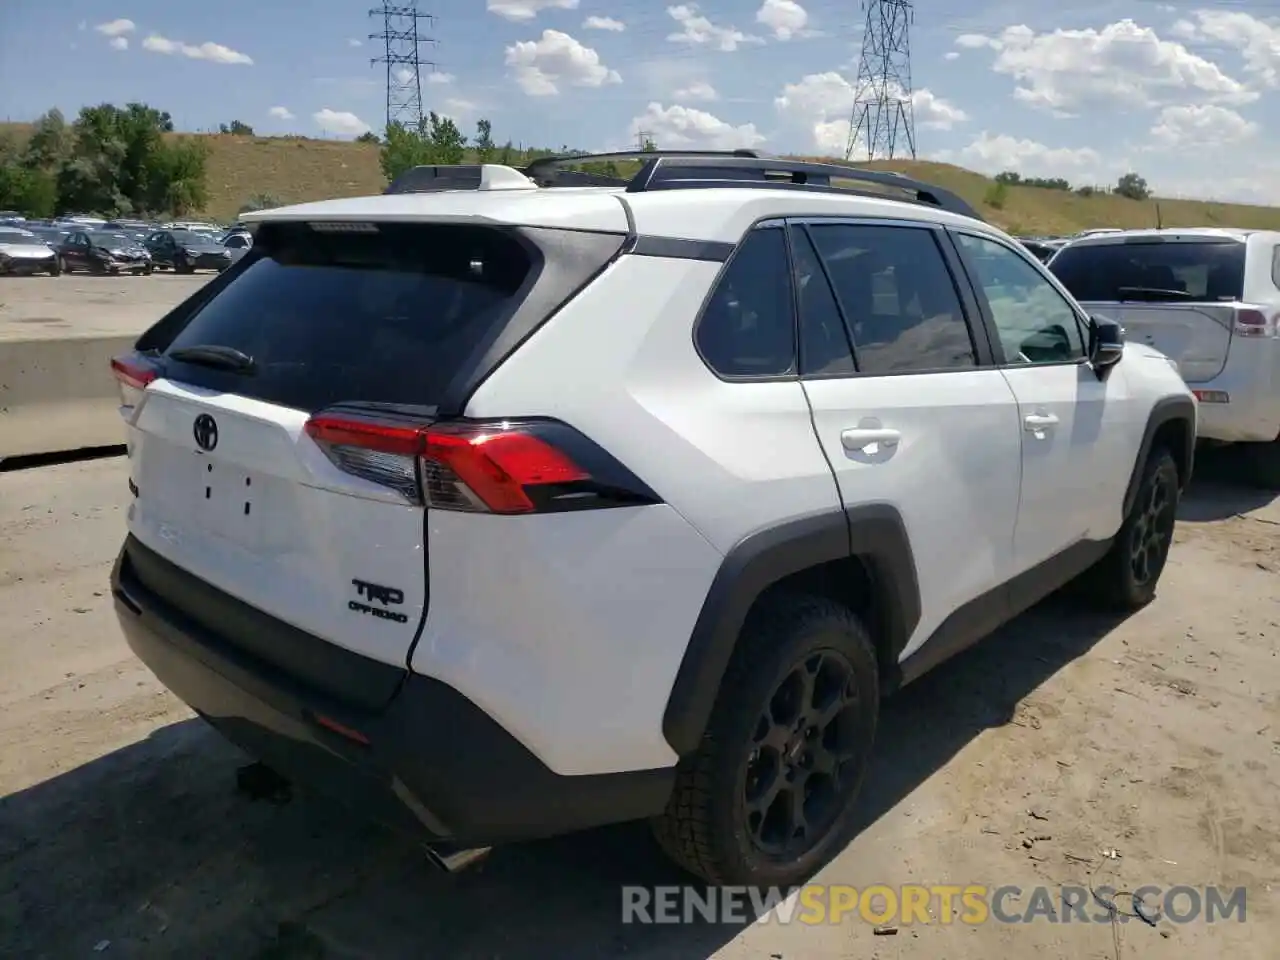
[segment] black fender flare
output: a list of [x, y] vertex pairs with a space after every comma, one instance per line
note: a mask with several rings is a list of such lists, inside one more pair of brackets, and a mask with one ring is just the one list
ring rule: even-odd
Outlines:
[[1168, 423], [1180, 421], [1184, 439], [1182, 462], [1178, 464], [1184, 488], [1191, 477], [1193, 471], [1197, 414], [1196, 402], [1186, 395], [1161, 398], [1154, 405], [1149, 415], [1139, 450], [1125, 494], [1122, 516], [1127, 517], [1131, 511], [1136, 498], [1143, 471], [1151, 453], [1156, 434]]
[[744, 538], [726, 554], [706, 596], [675, 679], [663, 717], [663, 735], [677, 755], [684, 757], [696, 751], [712, 712], [726, 670], [750, 608], [766, 589], [791, 575], [831, 561], [857, 557], [865, 563], [880, 594], [878, 632], [885, 645], [880, 656], [893, 665], [920, 619], [921, 603], [915, 561], [901, 514], [889, 504], [870, 504], [808, 516], [759, 531]]

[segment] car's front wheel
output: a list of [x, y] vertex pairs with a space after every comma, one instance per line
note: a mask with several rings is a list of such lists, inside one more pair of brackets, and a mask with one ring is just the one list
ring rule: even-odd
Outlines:
[[60, 276], [63, 271], [63, 267], [60, 259], [55, 257], [49, 269], [50, 275], [55, 277]]
[[844, 846], [853, 825], [854, 807], [875, 734], [879, 708], [879, 672], [871, 640], [863, 624], [847, 608], [822, 597], [780, 594], [763, 600], [748, 618], [699, 749], [681, 764], [668, 810], [654, 822], [654, 833], [665, 852], [683, 868], [714, 884], [788, 886], [808, 878]]
[[1121, 612], [1139, 609], [1152, 600], [1172, 546], [1180, 494], [1180, 482], [1177, 466], [1170, 452], [1164, 448], [1155, 448], [1145, 463], [1133, 505], [1124, 520], [1107, 554], [1084, 577], [1087, 592], [1097, 604]]

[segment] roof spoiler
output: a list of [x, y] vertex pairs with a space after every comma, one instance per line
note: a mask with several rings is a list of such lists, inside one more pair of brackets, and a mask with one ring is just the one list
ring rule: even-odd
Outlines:
[[408, 169], [395, 178], [383, 193], [388, 195], [399, 194], [424, 193], [458, 190], [494, 191], [503, 190], [536, 190], [538, 185], [518, 170], [509, 166], [497, 164], [460, 164], [456, 165], [421, 165]]

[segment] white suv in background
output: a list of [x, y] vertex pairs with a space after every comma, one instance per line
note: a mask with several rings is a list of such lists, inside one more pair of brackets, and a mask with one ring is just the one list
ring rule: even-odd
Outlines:
[[1265, 488], [1280, 490], [1280, 232], [1207, 228], [1179, 228], [1111, 233], [1074, 240], [1050, 261], [1050, 269], [1086, 309], [1118, 320], [1133, 339], [1153, 346], [1173, 359], [1200, 402], [1199, 437], [1210, 441], [1245, 444], [1253, 480]]
[[442, 856], [629, 819], [653, 818], [661, 845], [682, 865], [714, 883], [788, 884], [807, 876], [845, 844], [883, 698], [1082, 573], [1093, 578], [1091, 597], [1129, 610], [1151, 600], [1171, 544], [1179, 495], [1192, 470], [1196, 403], [1167, 357], [1121, 339], [1118, 325], [1089, 317], [1031, 255], [948, 193], [893, 174], [737, 154], [590, 157], [640, 167], [634, 178], [572, 177], [565, 162], [420, 170], [386, 194], [254, 212], [255, 243], [240, 261], [158, 322], [114, 366], [123, 388], [134, 497], [112, 587], [127, 641], [165, 685], [264, 764], [425, 838]]

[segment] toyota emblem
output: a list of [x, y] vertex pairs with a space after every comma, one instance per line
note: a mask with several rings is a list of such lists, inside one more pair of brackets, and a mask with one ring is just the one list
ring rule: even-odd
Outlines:
[[216, 448], [218, 441], [218, 427], [216, 421], [208, 414], [200, 414], [195, 420], [193, 426], [193, 435], [196, 443], [203, 451], [211, 451]]

